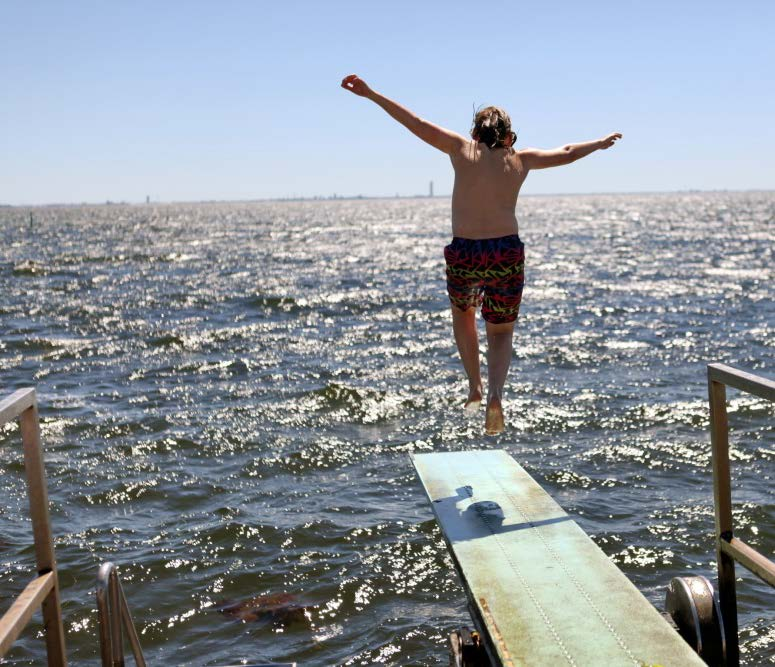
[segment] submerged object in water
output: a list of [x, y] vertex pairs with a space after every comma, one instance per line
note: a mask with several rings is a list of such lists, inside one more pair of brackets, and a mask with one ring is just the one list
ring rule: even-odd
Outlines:
[[299, 603], [295, 595], [288, 593], [271, 594], [261, 595], [242, 601], [225, 603], [217, 608], [221, 613], [231, 616], [244, 622], [267, 621], [272, 621], [283, 625], [287, 625], [292, 623], [303, 622], [308, 619], [308, 607]]

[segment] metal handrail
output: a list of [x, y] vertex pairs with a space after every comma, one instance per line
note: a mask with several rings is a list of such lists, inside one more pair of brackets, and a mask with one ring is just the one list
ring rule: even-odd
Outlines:
[[66, 667], [66, 657], [59, 587], [48, 506], [47, 486], [40, 437], [40, 429], [36, 394], [34, 388], [25, 388], [0, 401], [0, 426], [19, 418], [23, 449], [37, 570], [37, 577], [30, 582], [0, 620], [0, 659], [4, 656], [24, 629], [37, 609], [41, 608], [44, 626], [47, 655], [47, 664], [51, 667]]
[[102, 667], [124, 667], [124, 659], [122, 629], [122, 624], [131, 647], [136, 667], [147, 667], [125, 595], [119, 579], [116, 566], [110, 562], [102, 563], [98, 573], [96, 595], [98, 612], [101, 661]]
[[727, 664], [736, 667], [739, 663], [738, 631], [735, 574], [735, 560], [771, 586], [775, 587], [775, 563], [734, 536], [731, 502], [731, 489], [729, 457], [728, 422], [726, 403], [726, 385], [771, 401], [775, 401], [775, 382], [762, 377], [721, 364], [708, 364], [708, 376], [715, 517], [716, 549], [718, 568], [719, 598], [727, 644]]

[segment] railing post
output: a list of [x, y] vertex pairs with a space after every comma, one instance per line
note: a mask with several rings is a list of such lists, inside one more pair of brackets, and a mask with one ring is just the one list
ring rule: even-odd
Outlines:
[[123, 624], [123, 628], [131, 647], [136, 667], [146, 667], [146, 663], [142, 651], [134, 624], [125, 594], [117, 573], [116, 574], [117, 586], [119, 591], [120, 603], [120, 609], [118, 613]]
[[111, 563], [105, 563], [100, 568], [97, 585], [96, 594], [98, 614], [98, 622], [100, 646], [101, 663], [102, 667], [110, 667], [113, 653], [111, 636], [112, 638], [111, 630], [108, 620], [110, 615], [109, 606], [108, 584], [112, 565]]
[[119, 585], [117, 573], [115, 567], [111, 571], [108, 583], [108, 593], [110, 609], [109, 624], [111, 639], [112, 650], [111, 663], [112, 667], [124, 667], [123, 642], [121, 627]]
[[728, 422], [726, 404], [726, 389], [724, 384], [713, 380], [709, 377], [709, 397], [715, 519], [716, 555], [718, 567], [719, 602], [722, 614], [727, 645], [727, 666], [735, 667], [739, 664], [738, 627], [737, 617], [735, 571], [734, 559], [721, 550], [721, 540], [729, 541], [733, 535], [733, 524], [731, 502], [731, 482], [729, 460]]
[[42, 603], [42, 612], [49, 667], [65, 667], [66, 663], [65, 647], [57, 573], [49, 515], [47, 488], [43, 463], [38, 414], [36, 402], [20, 414], [20, 423], [31, 516], [35, 548], [38, 576], [52, 572], [54, 579], [54, 586]]

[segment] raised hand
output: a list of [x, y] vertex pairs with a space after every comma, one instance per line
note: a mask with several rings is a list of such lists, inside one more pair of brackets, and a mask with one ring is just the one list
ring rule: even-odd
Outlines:
[[622, 138], [622, 134], [617, 132], [618, 133], [613, 133], [608, 135], [601, 140], [601, 144], [600, 148], [604, 150], [614, 145], [617, 140]]
[[367, 83], [355, 74], [350, 74], [343, 79], [341, 83], [341, 87], [359, 96], [368, 96], [371, 90]]

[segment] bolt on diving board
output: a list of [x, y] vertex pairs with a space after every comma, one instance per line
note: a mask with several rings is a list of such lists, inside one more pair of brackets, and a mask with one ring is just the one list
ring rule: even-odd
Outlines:
[[576, 523], [509, 454], [500, 450], [413, 454], [413, 463], [427, 494], [469, 600], [469, 607], [493, 664], [510, 667], [558, 665], [601, 666], [623, 665], [681, 667], [705, 664], [676, 631]]

